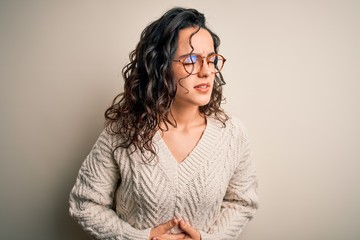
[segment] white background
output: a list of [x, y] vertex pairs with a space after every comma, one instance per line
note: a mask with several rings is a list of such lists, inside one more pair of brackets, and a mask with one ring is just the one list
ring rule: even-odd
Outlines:
[[342, 0], [291, 0], [215, 1], [203, 0], [193, 1], [154, 0], [150, 1], [80, 0], [67, 1], [23, 0], [0, 0], [0, 201], [0, 239], [53, 240], [82, 240], [89, 239], [68, 215], [68, 196], [80, 166], [102, 129], [104, 121], [103, 115], [113, 98], [122, 88], [121, 70], [135, 46], [144, 27], [173, 6], [193, 7], [205, 13], [210, 27], [222, 38], [221, 52], [228, 60], [224, 69], [226, 103], [224, 107], [229, 113], [242, 119], [250, 134], [255, 162], [260, 178], [260, 209], [243, 234], [243, 240], [360, 240], [360, 173], [360, 46], [360, 1]]

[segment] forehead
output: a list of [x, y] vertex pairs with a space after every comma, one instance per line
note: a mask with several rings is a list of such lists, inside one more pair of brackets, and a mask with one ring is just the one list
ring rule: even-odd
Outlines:
[[180, 55], [186, 54], [192, 51], [191, 44], [194, 48], [193, 52], [195, 53], [207, 55], [208, 54], [214, 52], [214, 45], [213, 40], [211, 35], [207, 30], [202, 28], [198, 31], [197, 32], [198, 28], [192, 27], [190, 27], [180, 30], [178, 40], [178, 45], [177, 54]]

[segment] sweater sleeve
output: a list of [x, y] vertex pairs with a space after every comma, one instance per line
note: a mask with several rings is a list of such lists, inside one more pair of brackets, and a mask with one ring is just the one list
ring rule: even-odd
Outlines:
[[112, 208], [115, 190], [120, 180], [120, 177], [118, 165], [113, 156], [112, 148], [110, 138], [106, 131], [103, 131], [94, 146], [92, 150], [83, 163], [80, 169], [74, 186], [71, 191], [69, 200], [70, 206], [69, 211], [71, 216], [81, 225], [83, 229], [96, 239], [103, 240], [118, 240], [122, 239], [133, 240], [144, 239], [149, 240], [150, 229], [140, 230], [134, 228], [120, 218]]
[[230, 181], [221, 207], [221, 211], [220, 215], [208, 232], [201, 232], [201, 240], [228, 240], [239, 239], [239, 237], [246, 225], [252, 218], [258, 207], [257, 186], [257, 177], [251, 155], [250, 146], [246, 133], [243, 129], [239, 143], [239, 151], [238, 155], [240, 158], [236, 169]]

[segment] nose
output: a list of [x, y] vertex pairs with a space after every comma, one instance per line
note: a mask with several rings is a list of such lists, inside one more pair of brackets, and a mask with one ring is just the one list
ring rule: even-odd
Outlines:
[[202, 78], [205, 78], [211, 75], [211, 73], [212, 73], [208, 63], [205, 57], [203, 60], [202, 58], [202, 65], [200, 71], [198, 72], [198, 76]]

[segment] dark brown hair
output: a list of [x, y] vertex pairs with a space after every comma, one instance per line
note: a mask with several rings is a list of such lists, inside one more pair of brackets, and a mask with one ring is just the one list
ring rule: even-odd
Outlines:
[[[135, 49], [131, 52], [129, 57], [130, 61], [122, 70], [123, 77], [125, 81], [124, 88], [124, 92], [116, 96], [111, 105], [105, 112], [106, 124], [106, 128], [109, 133], [117, 135], [119, 141], [117, 147], [130, 148], [132, 152], [139, 149], [143, 157], [144, 162], [149, 162], [155, 158], [156, 154], [152, 141], [153, 137], [158, 130], [165, 131], [169, 128], [167, 124], [172, 124], [169, 119], [170, 107], [176, 92], [176, 84], [173, 80], [172, 70], [171, 66], [177, 49], [179, 31], [188, 27], [196, 27], [205, 29], [211, 34], [214, 44], [215, 53], [220, 45], [220, 40], [218, 36], [206, 27], [204, 15], [196, 10], [177, 7], [169, 10], [163, 16], [146, 27], [141, 34], [140, 40]], [[220, 106], [223, 100], [222, 91], [222, 87], [225, 83], [221, 73], [216, 73], [211, 99], [208, 104], [200, 107], [200, 113], [206, 116], [212, 116], [224, 124], [228, 117], [224, 112]], [[165, 124], [165, 130], [160, 127], [161, 123]]]

